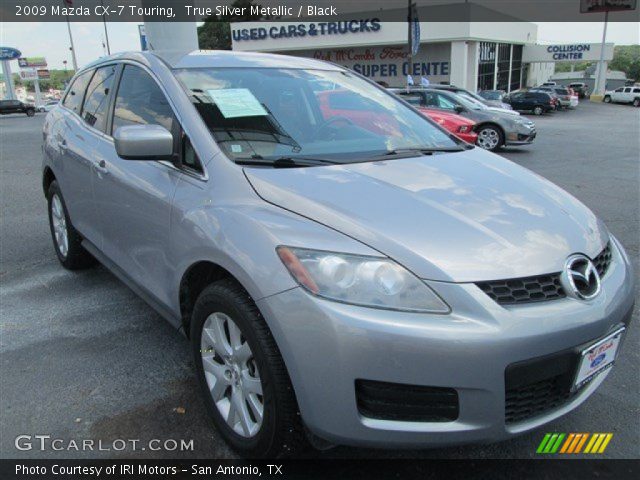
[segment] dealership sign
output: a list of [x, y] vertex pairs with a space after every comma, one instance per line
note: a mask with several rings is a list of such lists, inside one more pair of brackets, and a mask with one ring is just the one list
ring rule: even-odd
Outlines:
[[22, 57], [18, 59], [18, 63], [20, 68], [26, 68], [47, 67], [47, 62], [45, 57]]
[[333, 62], [355, 71], [369, 78], [385, 81], [393, 86], [403, 85], [408, 74], [415, 78], [426, 77], [432, 83], [448, 82], [450, 71], [450, 44], [439, 43], [437, 44], [423, 44], [418, 55], [414, 56], [411, 63], [409, 63], [409, 49], [404, 46], [388, 46], [327, 49], [291, 52], [297, 56], [310, 57], [321, 60]]
[[590, 13], [624, 11], [632, 11], [636, 9], [637, 0], [581, 0], [580, 9], [581, 13]]
[[14, 48], [8, 47], [0, 47], [0, 61], [12, 60], [20, 57], [22, 53], [18, 50]]
[[[575, 44], [530, 45], [524, 45], [522, 61], [526, 63], [535, 62], [560, 62], [583, 61], [597, 61], [600, 59], [601, 45], [592, 43], [579, 43]], [[613, 59], [613, 44], [605, 44], [604, 60], [608, 61]]]
[[257, 41], [269, 39], [286, 39], [308, 37], [313, 37], [335, 35], [343, 35], [373, 32], [377, 32], [381, 30], [381, 23], [378, 18], [371, 19], [331, 22], [316, 22], [295, 24], [287, 23], [264, 27], [244, 28], [232, 26], [232, 37], [234, 42], [249, 41]]
[[36, 70], [34, 69], [23, 69], [25, 70], [20, 70], [19, 74], [21, 79], [24, 81], [33, 81], [39, 78]]

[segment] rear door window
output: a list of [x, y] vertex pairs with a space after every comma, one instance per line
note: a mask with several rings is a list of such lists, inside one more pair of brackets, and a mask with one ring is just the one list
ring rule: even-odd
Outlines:
[[87, 86], [93, 73], [93, 70], [89, 70], [79, 75], [74, 81], [66, 95], [63, 101], [63, 105], [79, 115], [81, 111], [83, 100]]
[[112, 88], [116, 70], [115, 64], [97, 69], [91, 81], [88, 86], [82, 111], [82, 116], [86, 123], [94, 128], [101, 131], [105, 132], [109, 99], [109, 93]]

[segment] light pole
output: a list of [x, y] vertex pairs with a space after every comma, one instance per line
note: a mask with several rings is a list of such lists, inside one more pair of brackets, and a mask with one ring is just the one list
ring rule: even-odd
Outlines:
[[74, 72], [77, 72], [78, 68], [77, 63], [75, 50], [73, 40], [73, 38], [70, 26], [69, 18], [67, 15], [67, 24], [70, 43], [70, 47], [69, 50], [71, 51], [72, 55], [72, 60], [73, 64]]
[[606, 88], [606, 68], [604, 68], [604, 63], [605, 49], [608, 20], [609, 11], [607, 10], [605, 13], [605, 17], [603, 33], [602, 41], [601, 46], [600, 59], [598, 64], [596, 82], [596, 87], [595, 91], [596, 95], [603, 96], [605, 92]]
[[[109, 55], [111, 55], [110, 48], [109, 39], [108, 35], [106, 18], [104, 14], [102, 15], [103, 19], [103, 23], [105, 36], [107, 53]], [[103, 0], [101, 0], [100, 4], [102, 5], [100, 6], [104, 7]], [[104, 9], [103, 7], [103, 11], [104, 11]]]

